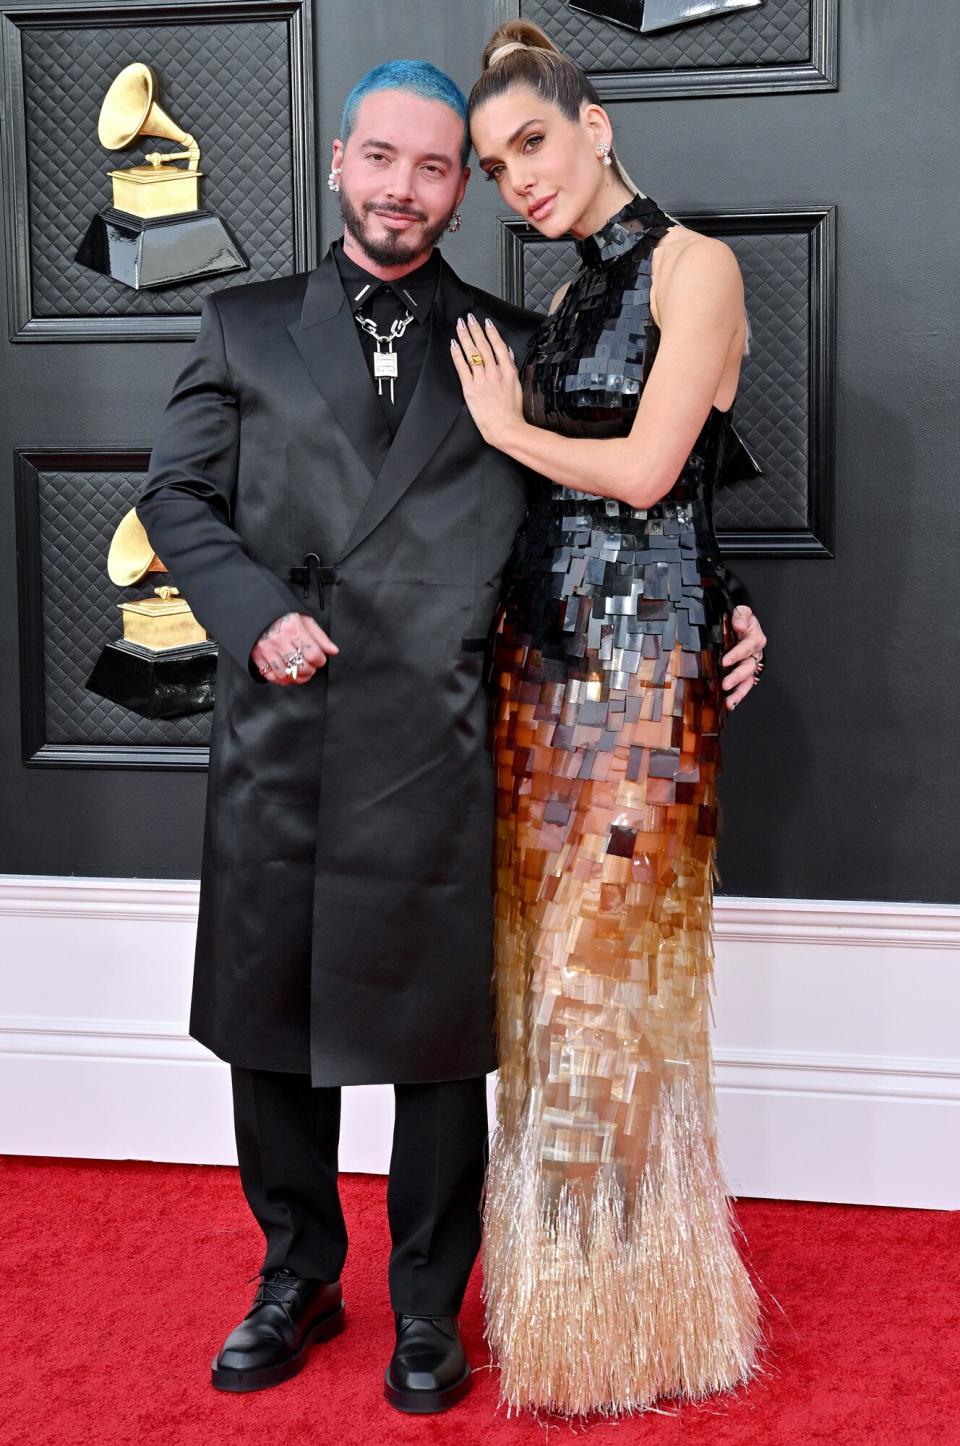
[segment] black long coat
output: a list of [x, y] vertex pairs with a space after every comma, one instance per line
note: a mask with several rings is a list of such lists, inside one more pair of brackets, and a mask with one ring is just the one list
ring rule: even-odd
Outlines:
[[[491, 316], [519, 356], [537, 318], [464, 285], [444, 263], [421, 379], [392, 446], [335, 265], [330, 255], [311, 273], [219, 291], [205, 301], [201, 330], [164, 415], [138, 511], [157, 553], [219, 647], [190, 1033], [224, 1059], [249, 1067], [310, 1073], [315, 1085], [445, 1080], [481, 1074], [495, 1068], [491, 986], [493, 775], [487, 746], [483, 646], [497, 605], [502, 571], [526, 503], [523, 469], [483, 443], [464, 405], [448, 348], [458, 315]], [[289, 610], [310, 612], [342, 650], [307, 685], [266, 685], [249, 665], [249, 653], [264, 628]], [[312, 579], [308, 597], [289, 572], [311, 552], [330, 570], [322, 588]]]

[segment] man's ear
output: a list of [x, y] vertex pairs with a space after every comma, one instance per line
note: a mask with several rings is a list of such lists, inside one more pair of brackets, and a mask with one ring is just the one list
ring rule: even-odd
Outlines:
[[332, 152], [331, 169], [342, 167], [343, 158], [345, 146], [339, 137], [333, 141]]
[[461, 203], [465, 194], [471, 173], [471, 167], [465, 166], [463, 172], [460, 188], [458, 194], [456, 205], [458, 208]]

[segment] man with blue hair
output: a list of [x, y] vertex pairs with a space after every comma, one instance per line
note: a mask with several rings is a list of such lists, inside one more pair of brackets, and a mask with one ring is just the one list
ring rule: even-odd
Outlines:
[[459, 316], [489, 317], [518, 350], [538, 319], [462, 283], [434, 248], [445, 231], [456, 230], [469, 171], [465, 97], [448, 77], [422, 60], [379, 65], [349, 93], [332, 155], [330, 187], [339, 192], [345, 233], [308, 274], [219, 290], [205, 298], [201, 330], [164, 415], [138, 512], [155, 547], [219, 648], [190, 1033], [230, 1063], [242, 1188], [267, 1241], [255, 1302], [213, 1361], [213, 1385], [228, 1391], [254, 1391], [289, 1379], [344, 1322], [339, 1278], [348, 1242], [336, 1184], [341, 1085], [392, 1082], [397, 1106], [388, 1195], [396, 1347], [385, 1377], [386, 1397], [401, 1411], [432, 1413], [456, 1403], [470, 1383], [456, 1316], [478, 1248], [487, 1127], [485, 1077], [495, 1066], [491, 980], [494, 782], [485, 731], [484, 651], [512, 541], [525, 507], [525, 475], [482, 441], [465, 407], [449, 349]]
[[329, 179], [339, 196], [345, 232], [310, 273], [217, 291], [205, 299], [200, 333], [165, 411], [138, 511], [153, 545], [219, 648], [190, 1033], [230, 1064], [241, 1184], [267, 1245], [254, 1303], [213, 1361], [212, 1384], [226, 1391], [262, 1390], [298, 1373], [313, 1345], [336, 1334], [344, 1323], [340, 1276], [348, 1242], [336, 1184], [341, 1085], [393, 1083], [396, 1111], [387, 1200], [392, 1244], [388, 1276], [397, 1340], [385, 1377], [386, 1399], [403, 1412], [441, 1412], [464, 1396], [471, 1375], [456, 1321], [478, 1247], [487, 1128], [485, 1075], [496, 1067], [491, 979], [494, 765], [486, 744], [485, 655], [509, 550], [526, 505], [526, 474], [503, 453], [485, 445], [466, 408], [450, 350], [459, 317], [490, 318], [518, 355], [540, 319], [461, 282], [434, 248], [446, 230], [456, 230], [469, 172], [465, 98], [450, 79], [424, 61], [395, 61], [369, 72], [348, 95]]

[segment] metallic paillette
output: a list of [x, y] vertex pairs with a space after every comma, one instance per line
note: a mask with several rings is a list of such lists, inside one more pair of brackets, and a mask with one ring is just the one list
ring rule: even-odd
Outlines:
[[[567, 1413], [640, 1411], [660, 1396], [700, 1397], [747, 1379], [755, 1368], [757, 1301], [736, 1248], [717, 1156], [708, 1023], [712, 962], [711, 919], [723, 707], [719, 656], [732, 641], [723, 571], [711, 522], [712, 489], [722, 461], [728, 416], [713, 410], [673, 490], [649, 510], [544, 485], [519, 536], [495, 658], [498, 801], [497, 987], [500, 1043], [499, 1124], [488, 1180], [485, 1257], [488, 1334], [501, 1366], [504, 1401]], [[613, 436], [628, 432], [660, 338], [649, 309], [653, 247], [673, 222], [648, 198], [639, 197], [580, 248], [584, 268], [530, 347], [522, 372], [529, 418], [566, 435]]]

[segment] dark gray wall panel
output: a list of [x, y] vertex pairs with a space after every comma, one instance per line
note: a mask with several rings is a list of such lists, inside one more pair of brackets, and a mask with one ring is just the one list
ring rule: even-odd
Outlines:
[[604, 17], [609, 13], [635, 20], [635, 12], [592, 0], [585, 15], [583, 0], [500, 0], [500, 12], [509, 19], [519, 14], [537, 24], [589, 74], [603, 97], [613, 99], [793, 91], [836, 88], [837, 0], [764, 0], [759, 6], [642, 35], [626, 23], [612, 23]]
[[[954, 57], [960, 52], [960, 10], [952, 0], [929, 0], [919, 21], [915, 8], [848, 0], [840, 7], [839, 91], [611, 103], [618, 147], [637, 183], [672, 211], [838, 207], [837, 308], [836, 557], [737, 560], [756, 596], [771, 640], [764, 682], [734, 716], [727, 735], [720, 873], [727, 893], [900, 900], [959, 901], [954, 842], [960, 794], [953, 758], [957, 707], [953, 594], [960, 537], [953, 458], [960, 323], [952, 303], [960, 203], [950, 180], [960, 119]], [[0, 718], [0, 785], [6, 806], [0, 836], [0, 870], [183, 877], [198, 873], [204, 778], [189, 774], [25, 768], [20, 760], [18, 676], [9, 662]], [[0, 573], [3, 585], [0, 644], [8, 661], [16, 657], [16, 593], [11, 480], [13, 446], [147, 446], [184, 350], [183, 345], [7, 347], [3, 355], [4, 416], [0, 430]], [[321, 183], [347, 82], [389, 55], [424, 54], [469, 86], [494, 17], [494, 3], [424, 8], [410, 0], [358, 0], [349, 6], [322, 0], [316, 11]], [[443, 245], [454, 267], [484, 286], [496, 286], [497, 189], [475, 178], [468, 192], [463, 232]], [[336, 234], [336, 199], [321, 185], [324, 239]]]
[[[78, 7], [54, 3], [1, 9], [8, 108], [4, 191], [8, 254], [17, 259], [10, 333], [17, 340], [182, 337], [196, 334], [201, 298], [209, 289], [284, 275], [313, 260], [317, 240], [312, 106], [299, 103], [312, 89], [312, 53], [300, 58], [310, 32], [308, 0], [276, 0], [256, 7], [239, 0], [213, 0], [202, 9], [167, 0], [151, 4]], [[139, 292], [79, 264], [74, 255], [92, 216], [112, 200], [110, 170], [142, 163], [147, 152], [179, 150], [176, 141], [145, 135], [123, 150], [108, 153], [99, 143], [96, 123], [109, 84], [131, 60], [147, 60], [158, 77], [157, 103], [176, 123], [195, 135], [201, 149], [200, 205], [220, 215], [248, 263], [246, 271]], [[304, 145], [311, 149], [309, 173], [304, 165]]]
[[16, 471], [22, 700], [24, 760], [39, 764], [144, 765], [149, 748], [153, 762], [205, 767], [211, 715], [203, 711], [172, 719], [146, 719], [88, 690], [84, 685], [105, 643], [123, 636], [118, 604], [152, 597], [155, 587], [176, 581], [167, 574], [150, 573], [131, 587], [117, 588], [107, 576], [107, 548], [115, 530], [143, 486], [148, 454], [67, 454], [48, 452], [20, 454]]

